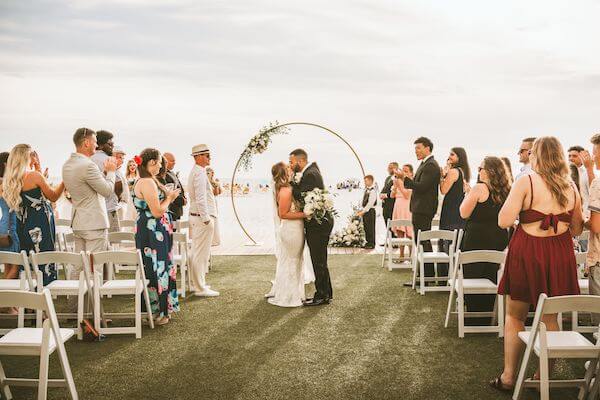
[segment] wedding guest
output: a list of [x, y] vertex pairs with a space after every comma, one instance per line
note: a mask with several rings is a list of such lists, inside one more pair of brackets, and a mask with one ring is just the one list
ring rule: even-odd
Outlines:
[[[442, 230], [451, 230], [451, 231], [463, 229], [465, 225], [465, 220], [461, 217], [459, 208], [465, 196], [465, 183], [470, 182], [470, 169], [465, 149], [461, 147], [454, 147], [450, 151], [446, 166], [441, 171], [440, 191], [444, 196], [441, 211], [439, 228]], [[448, 272], [448, 264], [438, 264], [438, 276], [447, 276]], [[449, 253], [449, 241], [442, 240], [440, 243], [442, 251]]]
[[[396, 173], [397, 178], [403, 179], [405, 188], [413, 190], [410, 202], [410, 210], [412, 214], [412, 222], [415, 232], [414, 236], [416, 242], [418, 232], [431, 230], [432, 221], [438, 209], [438, 196], [441, 170], [432, 153], [433, 149], [433, 144], [431, 140], [425, 137], [420, 137], [414, 142], [416, 158], [421, 162], [413, 178], [409, 178], [401, 170]], [[429, 263], [425, 265], [425, 272], [426, 276], [433, 276], [433, 264]], [[432, 244], [428, 241], [423, 243], [424, 252], [432, 252]]]
[[[120, 231], [120, 222], [118, 217], [119, 199], [123, 191], [123, 183], [120, 177], [115, 170], [115, 181], [112, 195], [106, 197], [106, 209], [109, 221], [109, 232], [116, 232]], [[114, 157], [114, 144], [113, 140], [114, 136], [111, 132], [101, 130], [96, 132], [97, 144], [97, 150], [91, 158], [101, 171], [103, 170], [105, 161]]]
[[195, 296], [208, 297], [218, 296], [219, 292], [213, 290], [206, 284], [210, 255], [210, 250], [213, 238], [215, 223], [218, 215], [213, 191], [205, 169], [210, 165], [211, 157], [210, 151], [205, 144], [200, 144], [193, 147], [192, 154], [195, 164], [190, 173], [187, 186], [190, 204], [189, 211], [189, 219], [190, 225], [189, 230], [192, 243], [192, 249], [190, 261], [191, 265], [192, 290]]
[[[410, 201], [413, 190], [405, 188], [403, 180], [394, 178], [393, 182], [394, 182], [391, 193], [391, 197], [395, 199], [393, 212], [392, 215], [392, 220], [411, 220], [412, 216], [410, 210]], [[413, 238], [413, 230], [411, 226], [404, 226], [402, 227], [394, 228], [394, 234], [398, 237], [404, 237]], [[406, 177], [413, 180], [414, 173], [413, 166], [410, 164], [405, 164], [402, 168]], [[400, 258], [403, 259], [405, 255], [405, 246], [399, 246]]]
[[115, 179], [120, 181], [122, 190], [122, 192], [118, 199], [117, 215], [119, 220], [123, 220], [127, 215], [127, 211], [131, 203], [132, 205], [131, 194], [128, 184], [127, 185], [125, 177], [121, 171], [121, 168], [124, 163], [125, 158], [126, 154], [124, 150], [119, 146], [115, 146], [113, 151], [113, 155], [117, 166], [117, 170], [115, 172]]
[[[590, 231], [586, 263], [586, 272], [588, 273], [589, 287], [589, 293], [596, 296], [600, 295], [600, 178], [595, 178], [592, 182], [589, 193], [589, 203], [590, 219], [586, 222], [586, 226]], [[593, 158], [596, 169], [600, 169], [600, 134], [596, 134], [590, 139], [593, 146]], [[594, 313], [592, 322], [595, 326], [600, 323], [600, 313]]]
[[[593, 161], [588, 152], [581, 146], [573, 146], [568, 149], [568, 154], [569, 162], [577, 168], [577, 180], [574, 180], [579, 190], [581, 197], [584, 217], [589, 219], [589, 213], [588, 209], [589, 203], [589, 197], [590, 185], [594, 178]], [[584, 165], [584, 159], [589, 162]], [[590, 173], [587, 173], [589, 169]]]
[[[508, 230], [498, 227], [498, 217], [500, 210], [508, 196], [510, 189], [509, 177], [501, 159], [496, 157], [486, 157], [480, 165], [478, 182], [465, 197], [460, 207], [460, 216], [466, 219], [466, 223], [461, 247], [461, 251], [482, 250], [493, 250], [504, 251], [508, 244]], [[497, 274], [499, 265], [488, 263], [477, 263], [464, 266], [463, 273], [465, 278], [486, 278], [497, 284]], [[468, 311], [493, 311], [496, 295], [491, 295], [465, 295], [465, 302]]]
[[[12, 149], [8, 158], [3, 183], [3, 196], [10, 210], [17, 213], [17, 230], [19, 238], [20, 250], [40, 252], [55, 250], [55, 224], [53, 211], [49, 201], [57, 201], [65, 190], [62, 182], [55, 188], [51, 187], [41, 171], [39, 159], [28, 144], [19, 144]], [[55, 264], [39, 265], [42, 274], [44, 286], [57, 279]]]
[[[2, 184], [6, 169], [9, 156], [9, 152], [1, 152], [0, 157], [0, 235], [9, 235], [11, 243], [6, 247], [0, 247], [0, 251], [18, 253], [20, 249], [19, 239], [17, 229], [17, 216], [16, 212], [11, 210], [3, 196]], [[4, 279], [17, 279], [19, 276], [19, 266], [11, 264], [4, 264]]]
[[[221, 186], [217, 180], [214, 175], [214, 171], [211, 167], [206, 168], [208, 178], [211, 185], [214, 196], [219, 196], [222, 192]], [[214, 231], [213, 235], [212, 246], [219, 246], [221, 242], [220, 241], [220, 229], [218, 217], [215, 221]], [[218, 215], [218, 202], [215, 197], [215, 206], [217, 210]]]
[[514, 179], [515, 182], [521, 178], [521, 177], [529, 175], [532, 171], [529, 158], [531, 149], [536, 138], [534, 137], [528, 137], [523, 140], [519, 149], [518, 154], [519, 158], [519, 162], [523, 164], [519, 172]]
[[172, 184], [174, 189], [179, 189], [180, 193], [178, 197], [172, 202], [169, 209], [174, 222], [180, 220], [183, 214], [183, 207], [187, 204], [187, 200], [183, 188], [183, 186], [179, 178], [179, 173], [173, 172], [176, 164], [176, 158], [171, 152], [167, 152], [163, 155], [167, 162], [166, 165], [167, 172], [166, 173], [166, 180], [167, 184]]
[[578, 167], [574, 164], [569, 164], [570, 174], [570, 176], [572, 180], [575, 184], [577, 188], [581, 195], [580, 180], [579, 170]]
[[128, 161], [127, 166], [125, 178], [131, 194], [133, 192], [133, 188], [138, 178], [137, 165], [134, 159], [132, 159]]
[[156, 176], [156, 180], [163, 186], [167, 184], [166, 178], [167, 174], [167, 161], [164, 156], [161, 156], [161, 166]]
[[512, 169], [512, 165], [510, 159], [507, 157], [501, 157], [501, 161], [502, 160], [507, 171], [507, 175], [510, 185], [511, 183], [511, 186], [514, 181], [513, 173]]
[[170, 190], [165, 187], [156, 179], [161, 169], [163, 158], [157, 149], [147, 148], [140, 153], [140, 165], [138, 166], [139, 178], [134, 187], [133, 200], [138, 213], [135, 237], [136, 241], [136, 248], [142, 252], [146, 277], [149, 281], [148, 285], [151, 308], [157, 325], [164, 325], [169, 323], [172, 312], [179, 312], [179, 307], [176, 280], [176, 267], [172, 261], [172, 225], [168, 211], [169, 205], [180, 194], [178, 189]]
[[364, 179], [365, 189], [362, 201], [362, 209], [356, 214], [362, 218], [365, 231], [366, 243], [364, 246], [365, 249], [375, 249], [376, 219], [376, 214], [375, 207], [377, 204], [377, 195], [374, 183], [374, 177], [371, 175], [366, 175]]
[[[86, 251], [91, 253], [106, 250], [108, 246], [108, 239], [107, 235], [109, 226], [108, 214], [106, 210], [106, 198], [114, 194], [116, 163], [113, 157], [107, 157], [102, 167], [102, 172], [91, 158], [95, 153], [97, 144], [95, 131], [87, 128], [78, 128], [72, 137], [76, 150], [63, 165], [62, 174], [65, 185], [71, 196], [72, 205], [71, 218], [71, 226], [73, 230], [74, 242], [76, 252]], [[72, 267], [69, 279], [79, 279], [80, 269]], [[107, 268], [104, 268], [104, 276], [107, 277]]]
[[[504, 391], [513, 389], [520, 356], [523, 345], [517, 334], [524, 330], [524, 324], [531, 306], [536, 304], [541, 293], [545, 293], [549, 296], [578, 295], [579, 291], [576, 262], [572, 237], [577, 236], [582, 232], [583, 224], [580, 195], [571, 181], [562, 145], [555, 137], [540, 137], [534, 141], [530, 156], [532, 173], [515, 182], [504, 205], [499, 213], [498, 224], [501, 228], [509, 228], [519, 219], [519, 224], [510, 242], [503, 276], [499, 285], [498, 293], [506, 296], [506, 310], [504, 352], [504, 371], [500, 376], [490, 383], [492, 387]], [[541, 317], [549, 332], [559, 330], [557, 314]]]
[[384, 185], [379, 196], [382, 202], [382, 214], [384, 221], [385, 226], [387, 230], [388, 222], [392, 218], [393, 212], [396, 199], [392, 197], [392, 188], [394, 184], [394, 172], [399, 168], [399, 164], [396, 162], [389, 162], [387, 169], [388, 175], [385, 180]]

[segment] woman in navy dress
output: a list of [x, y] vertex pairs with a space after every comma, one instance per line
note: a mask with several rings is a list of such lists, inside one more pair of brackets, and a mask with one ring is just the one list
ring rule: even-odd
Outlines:
[[[60, 183], [56, 188], [51, 187], [42, 173], [37, 154], [31, 150], [30, 146], [26, 144], [18, 144], [12, 150], [8, 158], [3, 184], [3, 197], [9, 207], [10, 211], [16, 212], [17, 220], [17, 231], [21, 250], [39, 252], [55, 250], [55, 227], [53, 210], [50, 203], [58, 200], [64, 191], [64, 184]], [[46, 285], [57, 279], [55, 265], [39, 265], [43, 278], [43, 284]]]

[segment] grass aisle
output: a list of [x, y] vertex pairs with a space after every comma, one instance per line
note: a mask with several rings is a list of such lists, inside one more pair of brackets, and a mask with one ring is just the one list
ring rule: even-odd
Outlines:
[[[331, 256], [330, 263], [335, 298], [333, 304], [325, 307], [285, 309], [269, 305], [262, 296], [270, 287], [269, 281], [274, 275], [274, 257], [263, 256], [215, 257], [215, 269], [208, 278], [213, 287], [221, 292], [221, 297], [214, 299], [189, 298], [171, 324], [151, 330], [145, 327], [141, 341], [129, 336], [111, 336], [103, 343], [83, 343], [73, 340], [66, 344], [81, 399], [308, 399], [312, 400], [355, 399], [503, 399], [510, 398], [487, 388], [487, 381], [500, 371], [502, 363], [502, 341], [493, 335], [469, 335], [464, 339], [457, 338], [456, 321], [447, 329], [442, 328], [448, 294], [435, 293], [422, 297], [401, 284], [410, 278], [408, 272], [389, 272], [380, 267], [380, 256]], [[32, 359], [2, 358], [8, 375], [37, 375], [37, 367]], [[573, 375], [573, 364], [559, 363], [557, 371], [558, 376]], [[32, 390], [14, 389], [15, 398], [34, 398]], [[66, 391], [50, 388], [49, 399], [64, 399]], [[575, 398], [574, 391], [554, 392], [561, 399]], [[51, 377], [60, 376], [59, 367], [53, 355]], [[539, 398], [530, 391], [524, 398]]]

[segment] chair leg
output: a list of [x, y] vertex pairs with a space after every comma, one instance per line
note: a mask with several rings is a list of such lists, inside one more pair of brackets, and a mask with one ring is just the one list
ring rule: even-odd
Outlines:
[[449, 298], [447, 308], [445, 321], [444, 326], [446, 329], [448, 326], [450, 317], [452, 309], [452, 305], [454, 300], [454, 293], [456, 285], [455, 278], [454, 280], [450, 291]]
[[387, 242], [388, 244], [387, 233], [385, 239], [382, 260], [381, 267], [383, 268], [385, 266], [387, 250]]
[[572, 331], [576, 331], [577, 332], [579, 331], [578, 320], [578, 313], [577, 311], [573, 311], [572, 314]]
[[549, 391], [549, 361], [547, 357], [541, 354], [539, 359], [540, 377], [540, 400], [550, 400]]
[[459, 337], [464, 339], [465, 335], [465, 331], [464, 333], [465, 327], [464, 329], [465, 325], [464, 302], [464, 293], [459, 289], [459, 290], [457, 294], [458, 304], [458, 317]]
[[523, 390], [523, 385], [529, 362], [531, 355], [532, 349], [528, 344], [525, 350], [521, 363], [513, 394], [512, 399], [514, 400], [518, 400], [521, 398]]
[[499, 337], [502, 338], [504, 337], [504, 323], [505, 319], [504, 304], [504, 296], [500, 295], [497, 295], [497, 301], [498, 317], [498, 321]]
[[[49, 357], [49, 344], [51, 332], [50, 331], [50, 322], [47, 318], [43, 325], [42, 341], [41, 346], [40, 359], [39, 374], [38, 389], [38, 393], [37, 400], [46, 400], [47, 398], [48, 379]], [[55, 338], [55, 340], [60, 340], [60, 338]]]
[[68, 359], [65, 349], [63, 345], [57, 346], [57, 350], [60, 363], [64, 378], [72, 400], [78, 400], [78, 394], [75, 385], [72, 373]]
[[418, 265], [417, 267], [418, 261], [419, 260], [415, 257], [413, 260], [412, 264], [413, 274], [412, 285], [412, 289], [414, 290], [416, 289], [417, 271]]
[[136, 290], [135, 301], [135, 331], [136, 339], [140, 339], [142, 336], [141, 312], [141, 301], [140, 296], [143, 292], [142, 288], [138, 287], [138, 290]]
[[99, 290], [96, 285], [95, 285], [93, 289], [94, 295], [93, 308], [94, 322], [94, 326], [97, 332], [100, 332], [101, 324], [101, 297], [99, 293]]
[[420, 293], [421, 295], [425, 295], [425, 276], [424, 267], [425, 263], [421, 261], [420, 263], [419, 261], [420, 283]]
[[184, 299], [186, 296], [186, 279], [187, 265], [183, 264], [185, 265], [181, 265], [181, 281], [182, 295]]
[[148, 318], [151, 329], [154, 329], [154, 319], [153, 319], [151, 307], [147, 287], [143, 281], [142, 283], [142, 292], [145, 300], [147, 317]]
[[83, 338], [83, 332], [81, 327], [81, 323], [83, 320], [85, 300], [85, 293], [84, 289], [81, 285], [80, 287], [78, 296], [77, 317], [77, 336], [78, 340], [82, 340]]
[[593, 359], [595, 360], [590, 360], [590, 363], [588, 367], [584, 376], [585, 384], [581, 387], [579, 392], [578, 399], [586, 399], [589, 393], [591, 381], [594, 376], [595, 372], [597, 368], [597, 359]]
[[10, 389], [9, 385], [5, 384], [5, 379], [7, 378], [6, 376], [1, 361], [0, 363], [0, 388], [1, 386], [3, 396], [8, 400], [10, 400], [13, 398]]

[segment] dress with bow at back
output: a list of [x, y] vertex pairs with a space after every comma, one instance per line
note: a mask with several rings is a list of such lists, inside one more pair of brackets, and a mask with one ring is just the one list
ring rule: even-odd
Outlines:
[[[571, 223], [573, 210], [559, 214], [546, 214], [532, 208], [533, 202], [533, 183], [529, 175], [531, 187], [531, 201], [529, 209], [520, 212], [520, 222], [510, 242], [504, 273], [500, 283], [498, 293], [510, 295], [512, 299], [530, 303], [536, 305], [541, 292], [549, 296], [574, 295], [580, 294], [577, 275], [577, 266], [575, 257], [573, 241], [569, 229], [558, 235], [559, 222]], [[554, 230], [555, 236], [541, 237], [530, 235], [523, 229], [522, 224], [527, 224], [540, 222], [540, 228], [544, 230]]]

